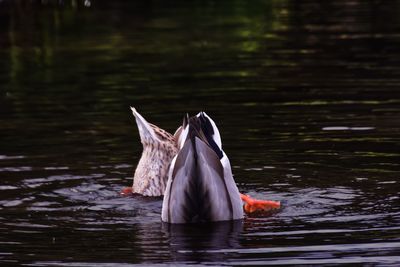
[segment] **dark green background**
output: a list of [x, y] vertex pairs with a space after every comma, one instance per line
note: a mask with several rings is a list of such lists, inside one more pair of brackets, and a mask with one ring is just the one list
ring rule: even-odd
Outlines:
[[[399, 264], [400, 224], [399, 190], [400, 167], [400, 1], [80, 1], [0, 1], [0, 232], [0, 263], [4, 265], [53, 266], [113, 266], [117, 263], [177, 263], [231, 265], [370, 263]], [[202, 110], [207, 112], [219, 126], [225, 151], [230, 158], [239, 190], [256, 197], [283, 201], [283, 208], [278, 213], [247, 218], [242, 225], [170, 229], [160, 224], [161, 199], [122, 198], [117, 194], [121, 188], [130, 184], [141, 150], [138, 133], [129, 106], [134, 106], [150, 121], [172, 132], [177, 128], [186, 112], [193, 115]]]

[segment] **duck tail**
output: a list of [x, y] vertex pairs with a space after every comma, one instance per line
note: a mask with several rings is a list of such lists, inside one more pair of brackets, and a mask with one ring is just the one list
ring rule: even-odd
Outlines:
[[151, 143], [155, 141], [159, 140], [153, 128], [150, 123], [146, 121], [142, 115], [133, 107], [131, 107], [132, 112], [135, 118], [139, 132], [141, 141], [144, 145], [146, 143]]
[[[171, 223], [183, 223], [209, 221], [221, 221], [239, 219], [243, 216], [242, 212], [236, 211], [242, 209], [241, 205], [237, 206], [238, 201], [232, 201], [232, 198], [238, 198], [240, 204], [240, 197], [235, 191], [233, 197], [231, 191], [232, 185], [228, 185], [227, 182], [234, 181], [232, 175], [225, 172], [220, 160], [223, 154], [222, 150], [214, 140], [205, 116], [201, 114], [200, 117], [193, 117], [189, 119], [187, 125], [182, 126], [188, 130], [183, 146], [178, 154], [171, 163], [168, 182], [164, 198], [162, 212], [162, 220]], [[231, 176], [226, 179], [227, 174]]]

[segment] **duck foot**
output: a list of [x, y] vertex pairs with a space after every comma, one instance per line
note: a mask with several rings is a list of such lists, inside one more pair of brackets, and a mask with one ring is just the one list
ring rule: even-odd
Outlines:
[[252, 198], [247, 195], [243, 194], [239, 194], [242, 200], [245, 204], [244, 205], [244, 211], [248, 214], [261, 211], [269, 211], [275, 209], [279, 209], [280, 207], [280, 201], [260, 200]]
[[120, 195], [124, 196], [128, 196], [133, 194], [133, 190], [132, 187], [126, 187], [121, 190]]

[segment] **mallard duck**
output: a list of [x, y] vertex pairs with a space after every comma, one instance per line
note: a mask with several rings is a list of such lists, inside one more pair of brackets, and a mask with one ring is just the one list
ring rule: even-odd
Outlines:
[[172, 223], [182, 223], [212, 221], [222, 221], [243, 219], [243, 206], [239, 191], [233, 178], [230, 164], [228, 158], [222, 149], [222, 145], [219, 132], [213, 120], [206, 113], [202, 112], [192, 118], [186, 117], [183, 123], [178, 145], [179, 151], [172, 161], [169, 170], [167, 187], [164, 196], [162, 208], [162, 221]]
[[[177, 137], [158, 127], [147, 122], [136, 110], [137, 109], [130, 107], [135, 118], [139, 131], [141, 142], [143, 146], [143, 152], [134, 174], [132, 192], [146, 196], [162, 196], [165, 190], [168, 176], [167, 175], [169, 165], [171, 161], [178, 152], [177, 141]], [[177, 130], [176, 135], [180, 132]]]
[[182, 126], [178, 128], [173, 135], [148, 122], [137, 112], [135, 108], [131, 108], [137, 124], [143, 149], [143, 153], [135, 171], [133, 182], [133, 186], [122, 190], [121, 194], [137, 193], [146, 196], [159, 196], [164, 195], [161, 220], [172, 223], [183, 223], [201, 221], [215, 221], [234, 220], [243, 218], [243, 210], [248, 213], [256, 211], [280, 208], [280, 202], [251, 199], [248, 195], [240, 194], [234, 181], [229, 160], [222, 148], [222, 144], [220, 134], [215, 123], [206, 113], [202, 112], [191, 118], [186, 116]]

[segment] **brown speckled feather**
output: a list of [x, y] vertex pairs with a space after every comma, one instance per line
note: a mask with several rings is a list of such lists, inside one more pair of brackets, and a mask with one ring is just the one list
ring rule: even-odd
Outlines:
[[162, 196], [164, 193], [168, 177], [167, 176], [169, 166], [172, 159], [177, 153], [177, 145], [174, 136], [162, 129], [154, 125], [149, 123], [133, 108], [131, 108], [138, 127], [143, 148], [141, 159], [140, 159], [134, 174], [133, 186], [132, 187], [132, 192], [148, 196]]

